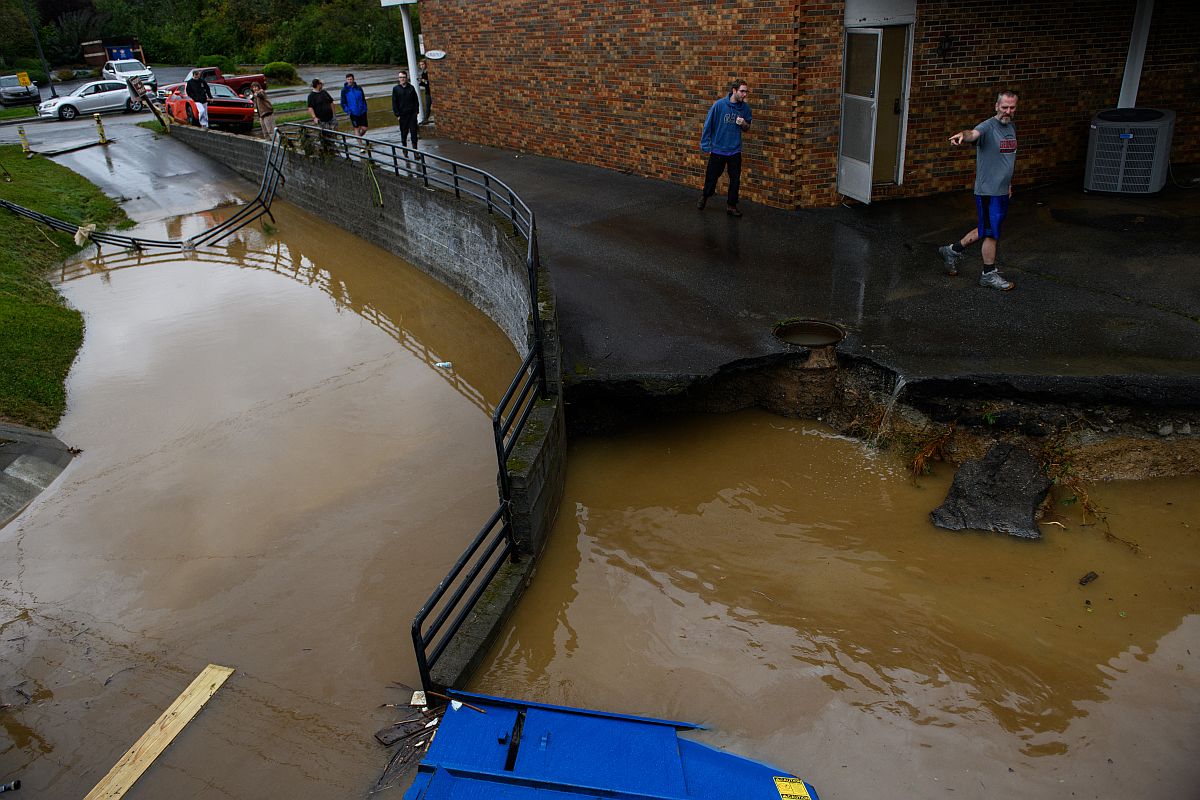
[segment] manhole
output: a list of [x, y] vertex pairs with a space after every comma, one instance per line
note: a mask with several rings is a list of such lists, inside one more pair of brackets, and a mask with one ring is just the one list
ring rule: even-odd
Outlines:
[[787, 343], [812, 348], [835, 345], [842, 341], [845, 336], [844, 332], [834, 324], [818, 320], [799, 320], [777, 324], [773, 330], [774, 336], [780, 340]]

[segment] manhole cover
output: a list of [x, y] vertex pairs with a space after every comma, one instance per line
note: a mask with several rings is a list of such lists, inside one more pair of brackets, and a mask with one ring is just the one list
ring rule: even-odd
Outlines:
[[773, 330], [774, 336], [780, 340], [790, 344], [808, 347], [822, 347], [835, 345], [844, 339], [845, 334], [839, 327], [831, 323], [818, 320], [799, 320], [777, 324]]

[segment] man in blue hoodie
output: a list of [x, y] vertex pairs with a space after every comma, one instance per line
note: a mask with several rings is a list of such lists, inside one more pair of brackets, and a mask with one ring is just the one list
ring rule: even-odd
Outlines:
[[703, 129], [700, 144], [701, 150], [709, 155], [702, 194], [696, 207], [703, 210], [708, 200], [715, 192], [717, 180], [728, 167], [729, 177], [727, 212], [731, 217], [742, 217], [738, 207], [741, 166], [742, 133], [750, 128], [752, 116], [750, 106], [744, 101], [750, 92], [746, 81], [736, 80], [731, 83], [730, 95], [717, 100], [709, 110]]
[[349, 115], [355, 134], [362, 137], [367, 130], [367, 105], [364, 90], [357, 85], [353, 74], [346, 74], [346, 81], [341, 89], [340, 104], [343, 111]]

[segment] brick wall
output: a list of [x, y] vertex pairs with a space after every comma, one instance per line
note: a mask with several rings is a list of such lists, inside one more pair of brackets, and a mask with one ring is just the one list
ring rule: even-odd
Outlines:
[[735, 77], [751, 84], [754, 130], [746, 137], [745, 164], [749, 197], [787, 207], [794, 199], [795, 109], [797, 104], [795, 2], [758, 2], [753, 6], [734, 0], [707, 2], [623, 2], [504, 0], [493, 3], [422, 0], [421, 15], [425, 47], [446, 50], [448, 57], [431, 65], [438, 131], [460, 139], [569, 159], [700, 187], [705, 159], [698, 149], [701, 128], [708, 109]]
[[[432, 64], [439, 131], [454, 138], [569, 159], [698, 187], [704, 162], [697, 145], [704, 114], [731, 77], [749, 80], [756, 124], [746, 139], [744, 193], [750, 199], [782, 207], [835, 205], [844, 3], [840, 2], [732, 2], [728, 0], [617, 0], [602, 4], [581, 0], [550, 4], [528, 0], [496, 0], [488, 4], [455, 0], [421, 0], [425, 47], [447, 51], [448, 57]], [[878, 190], [880, 197], [922, 195], [969, 187], [974, 172], [970, 151], [952, 151], [945, 143], [951, 131], [972, 126], [990, 114], [998, 87], [1019, 91], [1020, 185], [1081, 176], [1092, 112], [1116, 105], [1136, 0], [1097, 0], [1093, 2], [998, 2], [991, 0], [918, 2], [903, 185]], [[1200, 91], [1200, 16], [1192, 0], [1157, 1], [1138, 105], [1173, 108], [1179, 114], [1173, 151], [1176, 162], [1199, 161]], [[936, 51], [944, 37], [950, 45], [944, 56]]]

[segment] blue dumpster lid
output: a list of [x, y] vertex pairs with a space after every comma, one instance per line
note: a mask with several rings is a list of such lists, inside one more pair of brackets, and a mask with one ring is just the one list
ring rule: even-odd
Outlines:
[[512, 800], [594, 798], [677, 800], [820, 800], [813, 788], [795, 776], [761, 763], [678, 737], [678, 731], [700, 728], [694, 724], [526, 702], [455, 691], [452, 696], [467, 704], [448, 707], [411, 788], [404, 794], [404, 800], [458, 800], [479, 799]]

